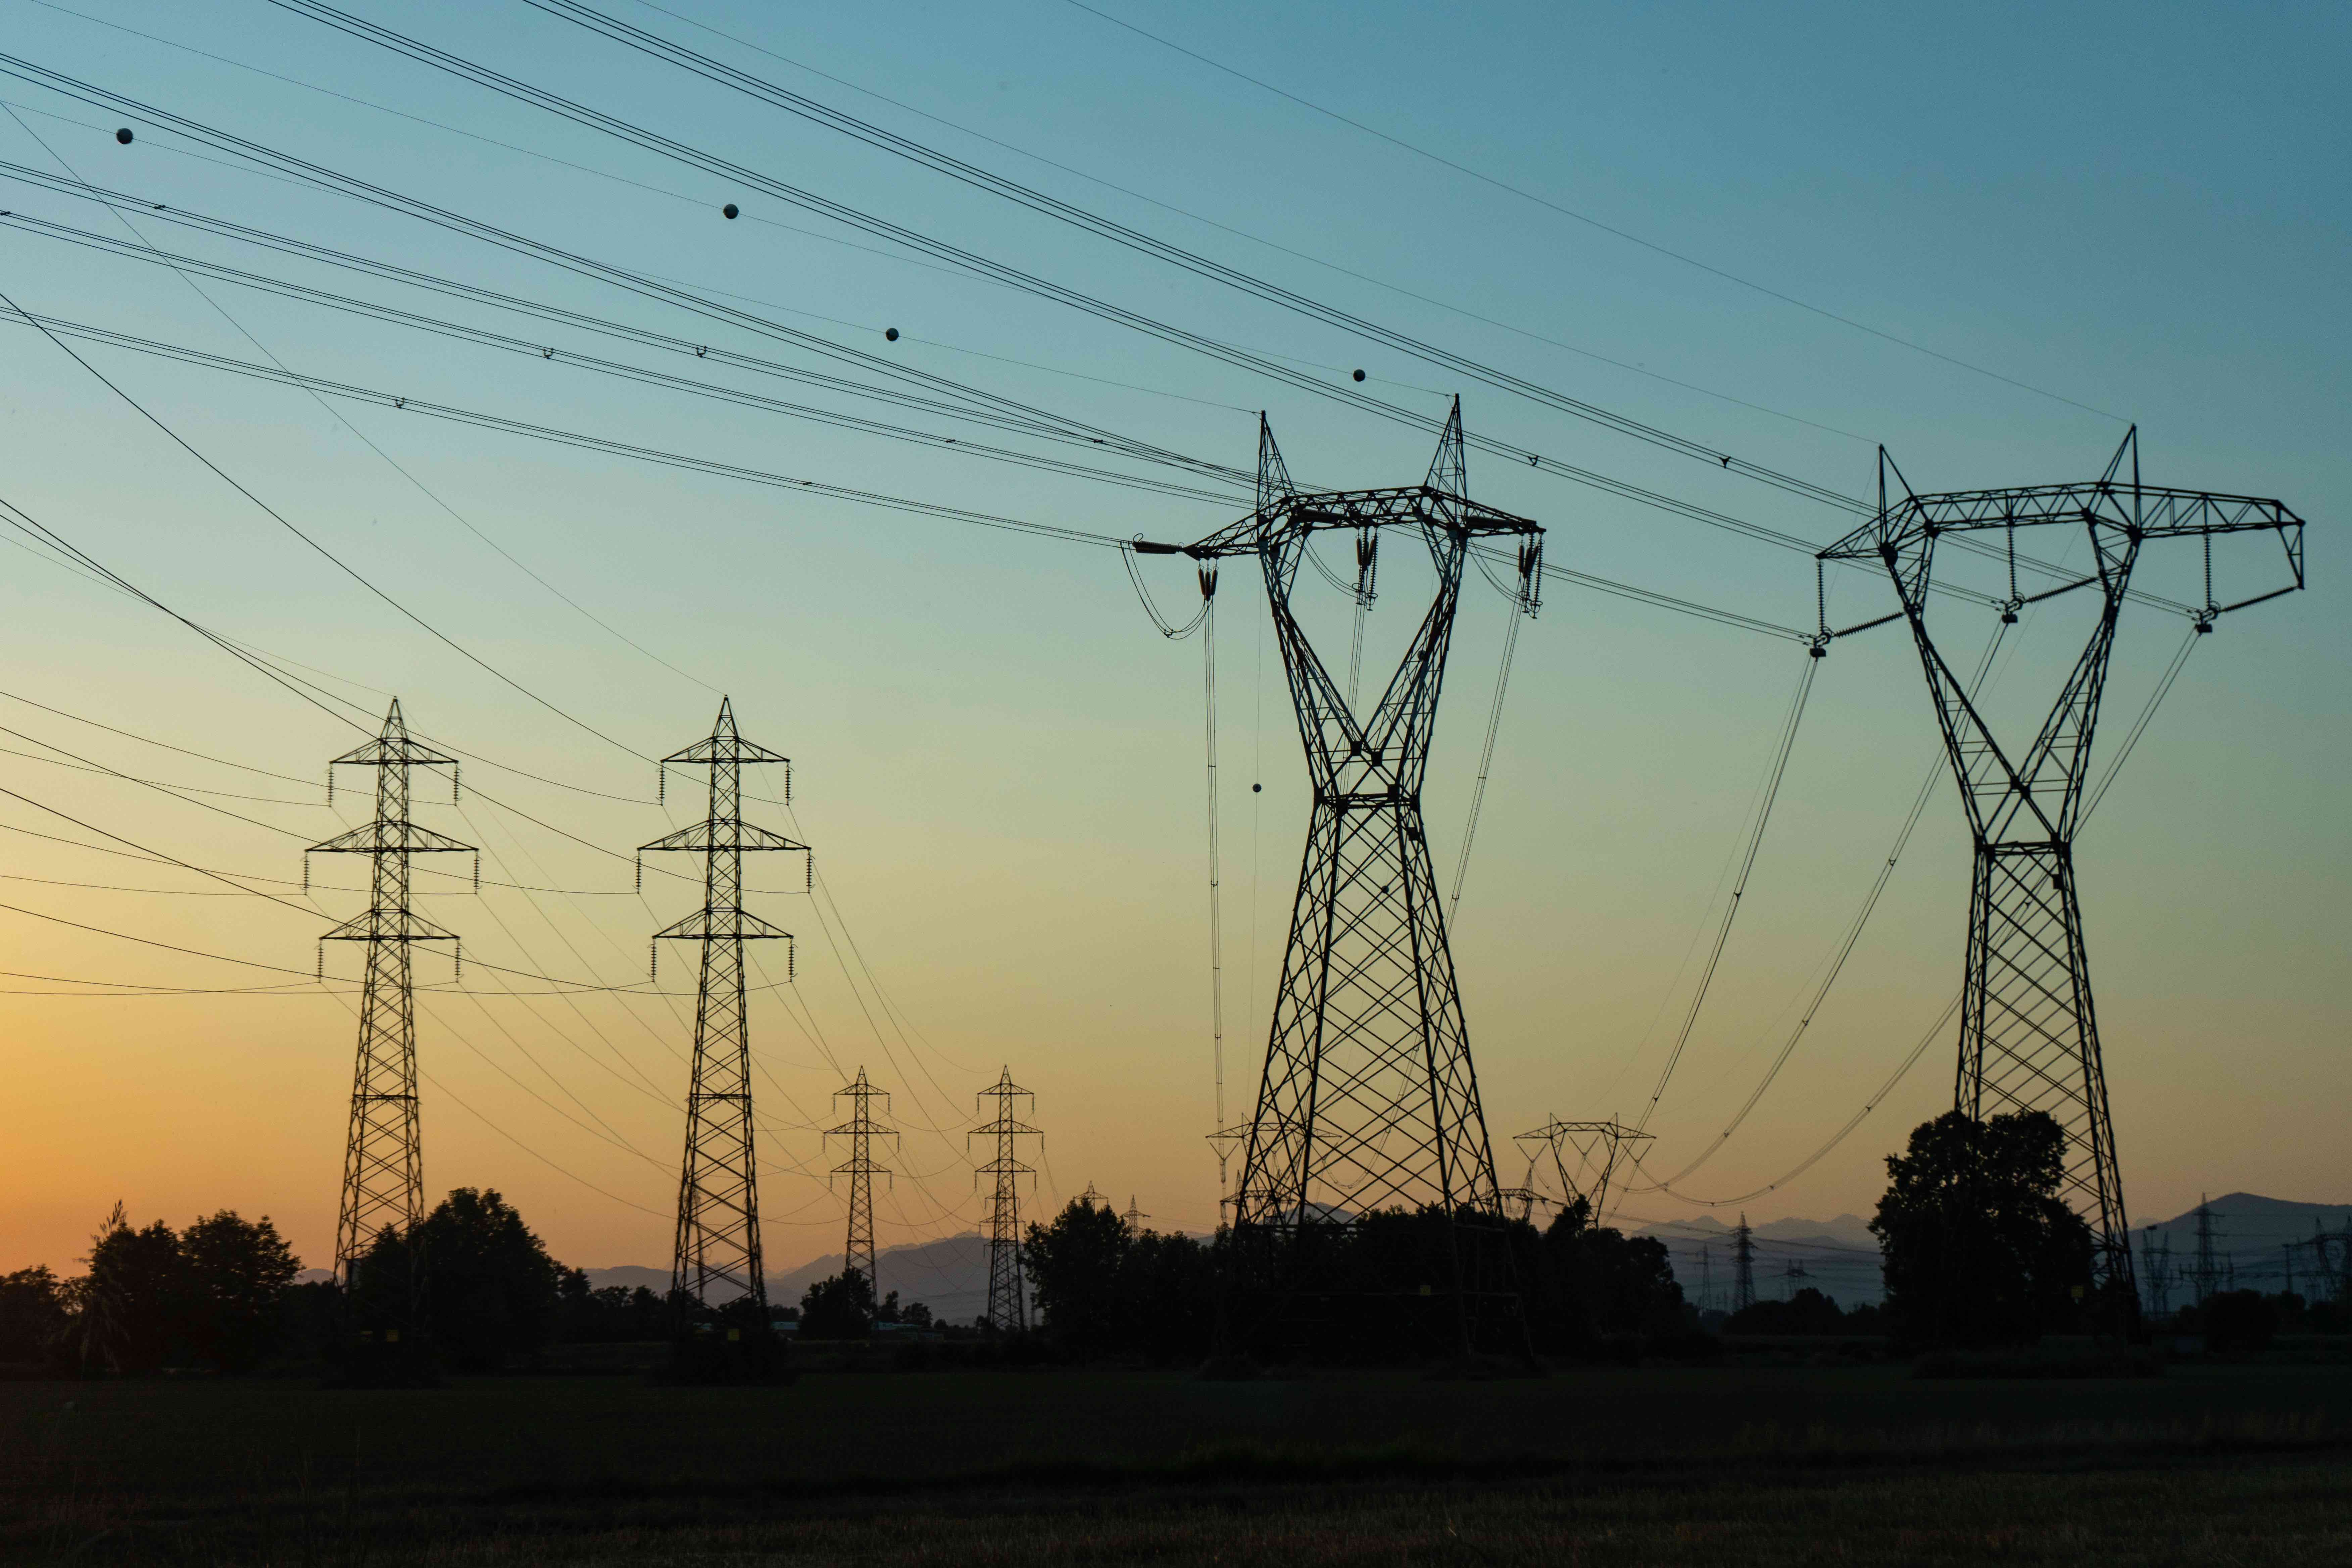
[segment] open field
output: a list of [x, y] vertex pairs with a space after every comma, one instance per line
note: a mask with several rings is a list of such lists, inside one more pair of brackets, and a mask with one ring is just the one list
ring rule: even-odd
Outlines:
[[669, 1389], [619, 1376], [462, 1379], [426, 1392], [328, 1392], [292, 1381], [0, 1384], [0, 1557], [11, 1562], [373, 1563], [1280, 1562], [1285, 1563], [2341, 1563], [2352, 1560], [2352, 1367], [2178, 1366], [2165, 1378], [2102, 1382], [1922, 1382], [1894, 1365], [1841, 1367], [1573, 1369], [1539, 1382], [1456, 1383], [1377, 1373], [1234, 1384], [1111, 1369], [813, 1376], [779, 1389]]

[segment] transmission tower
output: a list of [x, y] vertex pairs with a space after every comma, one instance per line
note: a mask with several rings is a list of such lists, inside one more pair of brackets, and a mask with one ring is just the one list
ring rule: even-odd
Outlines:
[[729, 700], [724, 698], [711, 734], [661, 761], [663, 796], [669, 765], [698, 764], [708, 769], [708, 817], [642, 846], [644, 851], [692, 851], [704, 858], [703, 907], [654, 934], [655, 966], [663, 938], [700, 944], [698, 990], [673, 1265], [672, 1299], [715, 1308], [745, 1297], [766, 1308], [760, 1232], [743, 942], [754, 940], [783, 940], [791, 977], [791, 934], [742, 909], [742, 854], [756, 851], [809, 852], [808, 847], [743, 820], [740, 810], [740, 770], [745, 764], [789, 764], [789, 759], [740, 737]]
[[1782, 1271], [1783, 1280], [1784, 1300], [1791, 1300], [1798, 1290], [1803, 1288], [1801, 1282], [1811, 1279], [1809, 1272], [1800, 1260], [1790, 1259]]
[[[1621, 1164], [1630, 1158], [1638, 1161], [1638, 1144], [1651, 1141], [1652, 1135], [1612, 1121], [1565, 1121], [1555, 1116], [1543, 1127], [1513, 1136], [1516, 1143], [1541, 1142], [1549, 1149], [1566, 1204], [1583, 1199], [1589, 1206], [1591, 1223], [1600, 1224], [1603, 1215], [1609, 1187]], [[1575, 1146], [1580, 1154], [1578, 1172], [1572, 1176], [1565, 1166], [1563, 1146]]]
[[984, 1324], [1001, 1332], [1024, 1332], [1028, 1325], [1020, 1234], [1019, 1180], [1035, 1172], [1017, 1158], [1017, 1139], [1024, 1135], [1043, 1136], [1041, 1131], [1016, 1119], [1015, 1100], [1034, 1097], [1013, 1082], [1007, 1066], [995, 1085], [979, 1092], [979, 1100], [996, 1101], [995, 1111], [966, 1137], [988, 1137], [993, 1140], [994, 1155], [989, 1163], [977, 1167], [976, 1175], [993, 1178], [988, 1226], [990, 1283]]
[[1084, 1192], [1079, 1194], [1076, 1200], [1082, 1205], [1090, 1209], [1101, 1204], [1107, 1204], [1107, 1195], [1099, 1192], [1090, 1181]]
[[897, 1139], [898, 1132], [873, 1117], [870, 1102], [880, 1098], [887, 1112], [888, 1094], [871, 1087], [861, 1065], [853, 1082], [835, 1093], [835, 1100], [846, 1098], [852, 1102], [848, 1120], [825, 1131], [825, 1136], [849, 1139], [849, 1159], [833, 1168], [832, 1175], [849, 1177], [849, 1194], [845, 1270], [859, 1270], [878, 1302], [881, 1294], [877, 1280], [871, 1182], [875, 1175], [889, 1176], [891, 1173], [873, 1159], [873, 1142], [878, 1138]]
[[2200, 1194], [2200, 1205], [2195, 1212], [2197, 1223], [2197, 1256], [2191, 1279], [2195, 1289], [2195, 1302], [2200, 1306], [2221, 1289], [2222, 1273], [2214, 1245], [2217, 1235], [2209, 1204]]
[[2170, 1274], [2168, 1253], [2168, 1237], [2161, 1238], [2164, 1245], [2160, 1251], [2157, 1226], [2151, 1226], [2143, 1229], [2141, 1249], [2141, 1268], [2146, 1277], [2142, 1282], [2146, 1291], [2150, 1310], [2155, 1317], [2161, 1319], [2169, 1315], [2169, 1294]]
[[417, 854], [474, 852], [478, 889], [478, 854], [472, 847], [410, 821], [412, 769], [449, 767], [454, 803], [457, 790], [457, 761], [410, 738], [395, 697], [376, 739], [331, 761], [328, 794], [332, 800], [334, 766], [362, 766], [376, 769], [373, 819], [304, 851], [304, 885], [307, 892], [310, 853], [363, 854], [373, 859], [369, 908], [322, 934], [320, 973], [323, 973], [323, 942], [363, 942], [368, 945], [333, 1270], [338, 1283], [350, 1289], [358, 1263], [385, 1232], [404, 1235], [423, 1218], [423, 1184], [411, 943], [457, 941], [456, 935], [411, 910], [411, 858]]
[[[2205, 551], [2205, 604], [2186, 609], [2197, 631], [2210, 631], [2218, 616], [2302, 587], [2304, 522], [2280, 501], [2143, 484], [2135, 426], [2096, 482], [1916, 496], [1881, 448], [1878, 511], [1873, 520], [1820, 553], [1820, 562], [1874, 563], [1888, 572], [1901, 601], [1897, 614], [1832, 634], [1823, 621], [1814, 649], [1818, 656], [1833, 637], [1900, 618], [1910, 626], [1974, 837], [1974, 869], [1956, 1090], [1957, 1108], [1969, 1117], [2042, 1110], [2067, 1133], [2065, 1194], [2094, 1233], [2093, 1287], [2123, 1312], [2137, 1312], [2127, 1225], [2088, 974], [2074, 849], [2084, 812], [2092, 742], [2120, 614], [2144, 545], [2151, 540], [2198, 539]], [[2021, 750], [2004, 747], [1934, 641], [1926, 618], [1937, 541], [1953, 537], [1956, 549], [1983, 549], [1982, 533], [2001, 533], [2012, 571], [2004, 619], [2025, 605], [2094, 587], [2104, 600], [2096, 626], [2048, 716]], [[2225, 605], [2213, 602], [2212, 540], [2247, 531], [2277, 535], [2292, 582]], [[2027, 597], [2015, 591], [2016, 534], [2041, 527], [2084, 531], [2095, 568], [2080, 580]]]
[[1129, 1205], [1120, 1217], [1129, 1236], [1140, 1235], [1142, 1222], [1150, 1218], [1149, 1215], [1139, 1210], [1136, 1196], [1131, 1193]]
[[1700, 1258], [1700, 1306], [1703, 1310], [1713, 1310], [1715, 1302], [1711, 1267], [1711, 1245], [1702, 1244]]
[[1754, 1279], [1754, 1245], [1752, 1232], [1742, 1212], [1733, 1233], [1734, 1276], [1733, 1313], [1754, 1305], [1756, 1300]]
[[[1314, 789], [1307, 846], [1234, 1216], [1236, 1235], [1282, 1244], [1295, 1259], [1308, 1231], [1344, 1229], [1372, 1210], [1436, 1205], [1454, 1225], [1471, 1215], [1502, 1218], [1501, 1201], [1423, 818], [1422, 790], [1465, 565], [1505, 537], [1516, 546], [1520, 608], [1535, 612], [1541, 531], [1535, 523], [1468, 500], [1458, 399], [1423, 482], [1397, 488], [1317, 493], [1296, 490], [1263, 416], [1255, 511], [1190, 546], [1137, 545], [1144, 552], [1182, 553], [1201, 563], [1249, 555], [1259, 563]], [[1384, 529], [1410, 531], [1429, 549], [1437, 581], [1435, 595], [1401, 663], [1366, 714], [1360, 714], [1302, 629], [1292, 606], [1292, 587], [1315, 532], [1349, 530], [1368, 553]], [[1463, 1280], [1457, 1241], [1455, 1298], [1465, 1322], [1480, 1282]]]

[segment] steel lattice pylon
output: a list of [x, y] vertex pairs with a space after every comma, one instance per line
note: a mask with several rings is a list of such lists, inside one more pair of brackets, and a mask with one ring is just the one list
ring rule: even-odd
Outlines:
[[[1629, 1159], [1639, 1160], [1632, 1146], [1652, 1141], [1653, 1135], [1612, 1121], [1565, 1121], [1554, 1115], [1543, 1127], [1513, 1136], [1516, 1142], [1541, 1142], [1552, 1155], [1565, 1205], [1580, 1199], [1587, 1204], [1591, 1224], [1599, 1225], [1605, 1222], [1609, 1190], [1620, 1164]], [[1563, 1143], [1579, 1148], [1580, 1171], [1572, 1176], [1565, 1167]]]
[[995, 1084], [979, 1092], [978, 1100], [995, 1100], [996, 1110], [966, 1136], [992, 1138], [994, 1151], [991, 1163], [976, 1167], [976, 1175], [992, 1178], [987, 1233], [990, 1264], [988, 1303], [982, 1322], [1000, 1332], [1023, 1332], [1028, 1326], [1024, 1276], [1022, 1263], [1018, 1184], [1023, 1175], [1034, 1178], [1034, 1170], [1017, 1159], [1016, 1140], [1023, 1135], [1043, 1136], [1041, 1131], [1016, 1119], [1015, 1100], [1034, 1096], [1012, 1081], [1007, 1065]]
[[[1974, 1118], [2022, 1110], [2047, 1111], [2067, 1134], [2063, 1193], [2093, 1230], [2095, 1289], [2123, 1312], [2137, 1310], [2128, 1230], [2085, 952], [2073, 847], [2084, 816], [2092, 742], [2121, 610], [2145, 542], [2189, 537], [2205, 542], [2206, 604], [2187, 609], [2198, 632], [2210, 631], [2216, 617], [2303, 586], [2303, 521], [2279, 501], [2142, 484], [2136, 426], [2096, 482], [1915, 496], [1882, 451], [1877, 516], [1820, 554], [1822, 562], [1876, 562], [1893, 579], [1906, 620], [1921, 659], [1973, 837], [1974, 861], [1956, 1089], [1957, 1109]], [[1996, 530], [2007, 535], [2012, 583], [2002, 614], [2078, 589], [2095, 588], [2104, 598], [2097, 624], [2048, 715], [2022, 751], [2005, 749], [1931, 637], [1925, 618], [1937, 539]], [[2273, 531], [2284, 548], [2293, 584], [2225, 605], [2213, 603], [2211, 541], [2219, 535]], [[2015, 531], [2031, 527], [2082, 528], [2088, 535], [2095, 568], [2081, 579], [2026, 598], [2015, 592]], [[1816, 650], [1835, 636], [1823, 626]], [[1890, 500], [1889, 476], [1902, 494]]]
[[334, 1262], [335, 1279], [349, 1290], [358, 1263], [386, 1231], [404, 1235], [423, 1218], [423, 1184], [411, 943], [457, 941], [456, 935], [411, 911], [411, 858], [415, 854], [474, 852], [474, 847], [409, 821], [411, 769], [448, 766], [456, 798], [457, 761], [410, 738], [395, 698], [377, 739], [332, 760], [329, 772], [330, 801], [335, 765], [375, 768], [375, 814], [370, 822], [306, 849], [304, 884], [308, 889], [310, 853], [364, 854], [372, 858], [370, 908], [323, 934], [320, 943], [329, 941], [366, 942], [366, 965]]
[[740, 812], [740, 768], [746, 764], [789, 764], [789, 759], [740, 737], [729, 700], [724, 698], [711, 735], [662, 760], [664, 780], [672, 764], [699, 764], [709, 771], [708, 817], [642, 846], [640, 851], [691, 851], [704, 858], [703, 907], [655, 934], [655, 951], [663, 938], [700, 943], [698, 1002], [673, 1267], [672, 1296], [713, 1308], [746, 1297], [766, 1306], [760, 1235], [743, 942], [757, 939], [786, 942], [788, 979], [791, 973], [791, 934], [742, 909], [742, 854], [753, 851], [807, 851], [809, 847], [743, 820]]
[[882, 1299], [877, 1280], [871, 1182], [873, 1175], [889, 1176], [892, 1173], [873, 1160], [873, 1142], [877, 1138], [897, 1139], [898, 1132], [872, 1116], [871, 1101], [880, 1098], [887, 1112], [888, 1095], [870, 1085], [862, 1065], [851, 1083], [835, 1093], [835, 1098], [851, 1100], [851, 1114], [846, 1121], [824, 1131], [827, 1137], [846, 1137], [850, 1144], [849, 1159], [833, 1168], [832, 1175], [848, 1177], [850, 1183], [845, 1269], [860, 1271], [877, 1302]]
[[[1307, 841], [1234, 1216], [1236, 1230], [1297, 1236], [1381, 1209], [1429, 1205], [1501, 1217], [1501, 1201], [1423, 818], [1421, 795], [1464, 569], [1481, 541], [1507, 536], [1515, 542], [1522, 608], [1533, 613], [1542, 531], [1536, 523], [1468, 500], [1458, 399], [1423, 483], [1405, 487], [1323, 493], [1297, 491], [1263, 417], [1255, 511], [1181, 552], [1199, 561], [1249, 554], [1259, 561], [1299, 725], [1314, 795]], [[1438, 584], [1433, 600], [1397, 669], [1369, 714], [1360, 717], [1293, 616], [1290, 593], [1313, 532], [1340, 529], [1358, 534], [1360, 602], [1380, 531], [1413, 531], [1429, 549]]]

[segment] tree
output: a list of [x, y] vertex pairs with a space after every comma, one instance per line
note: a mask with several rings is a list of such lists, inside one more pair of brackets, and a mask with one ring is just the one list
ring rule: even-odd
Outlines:
[[872, 1285], [861, 1270], [852, 1268], [812, 1285], [802, 1299], [799, 1334], [804, 1340], [861, 1340], [870, 1334], [877, 1310]]
[[68, 1289], [46, 1266], [37, 1266], [0, 1276], [0, 1363], [35, 1363], [47, 1359], [58, 1352], [70, 1322]]
[[1043, 1323], [1061, 1345], [1083, 1352], [1110, 1349], [1122, 1339], [1118, 1281], [1131, 1237], [1127, 1223], [1108, 1208], [1074, 1200], [1048, 1224], [1031, 1224], [1023, 1251]]
[[93, 1240], [87, 1276], [76, 1284], [75, 1303], [84, 1367], [101, 1365], [124, 1373], [152, 1372], [184, 1348], [182, 1329], [188, 1271], [177, 1235], [161, 1219], [140, 1230], [131, 1227], [122, 1204], [118, 1202]]
[[257, 1222], [247, 1222], [233, 1211], [225, 1209], [194, 1222], [179, 1237], [184, 1268], [183, 1305], [187, 1342], [199, 1357], [226, 1371], [247, 1371], [283, 1340], [287, 1293], [300, 1270], [299, 1261], [266, 1215]]
[[1664, 1245], [1654, 1237], [1628, 1237], [1616, 1228], [1595, 1225], [1589, 1202], [1579, 1197], [1562, 1208], [1541, 1237], [1539, 1273], [1548, 1339], [1559, 1348], [1590, 1351], [1602, 1334], [1671, 1334], [1684, 1331], [1684, 1299]]
[[[511, 1356], [531, 1354], [547, 1342], [556, 1322], [561, 1269], [518, 1213], [495, 1189], [456, 1188], [407, 1237], [387, 1229], [362, 1260], [353, 1300], [360, 1318], [376, 1327], [396, 1327], [418, 1313], [436, 1347], [454, 1369], [469, 1372], [495, 1371]], [[412, 1305], [408, 1283], [413, 1278], [417, 1293]]]
[[2057, 1194], [2063, 1177], [2066, 1134], [2050, 1116], [2039, 1110], [2000, 1115], [1980, 1121], [1953, 1110], [1913, 1130], [1906, 1153], [1886, 1157], [1890, 1183], [1870, 1227], [1884, 1246], [1887, 1314], [1897, 1336], [1917, 1343], [1966, 1344], [2026, 1342], [2074, 1320], [2089, 1278], [2091, 1238], [2087, 1226]]

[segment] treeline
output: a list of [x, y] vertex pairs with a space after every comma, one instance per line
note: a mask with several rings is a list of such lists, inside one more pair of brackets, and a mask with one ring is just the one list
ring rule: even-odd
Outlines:
[[1044, 1333], [1066, 1352], [1171, 1362], [1203, 1359], [1218, 1343], [1221, 1318], [1227, 1347], [1245, 1353], [1379, 1363], [1442, 1357], [1462, 1349], [1465, 1324], [1455, 1289], [1460, 1268], [1471, 1293], [1469, 1336], [1476, 1349], [1530, 1347], [1557, 1355], [1704, 1354], [1707, 1350], [1661, 1243], [1594, 1224], [1589, 1206], [1574, 1203], [1540, 1232], [1528, 1224], [1464, 1215], [1452, 1224], [1440, 1207], [1363, 1215], [1351, 1226], [1310, 1233], [1302, 1250], [1260, 1253], [1224, 1231], [1210, 1240], [1132, 1228], [1110, 1210], [1075, 1201], [1047, 1223], [1032, 1225], [1023, 1251]]
[[354, 1325], [377, 1330], [397, 1324], [429, 1343], [435, 1360], [457, 1371], [488, 1371], [527, 1359], [549, 1344], [661, 1338], [667, 1331], [667, 1301], [649, 1289], [590, 1289], [584, 1273], [558, 1265], [516, 1210], [495, 1191], [459, 1187], [440, 1203], [410, 1237], [386, 1236], [361, 1264], [349, 1301], [333, 1283], [297, 1281], [303, 1267], [268, 1216], [251, 1222], [226, 1209], [176, 1230], [162, 1220], [134, 1227], [119, 1203], [92, 1239], [84, 1274], [67, 1279], [42, 1266], [0, 1276], [0, 1366], [84, 1375], [147, 1373], [168, 1368], [246, 1373], [276, 1357], [312, 1363], [329, 1358]]

